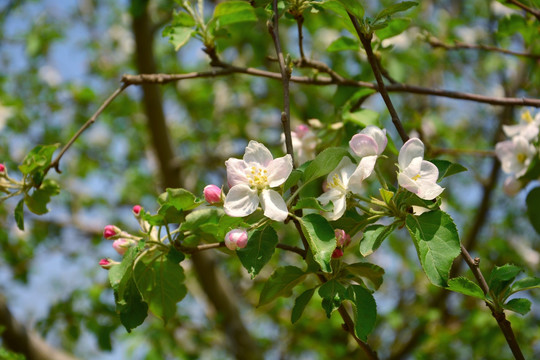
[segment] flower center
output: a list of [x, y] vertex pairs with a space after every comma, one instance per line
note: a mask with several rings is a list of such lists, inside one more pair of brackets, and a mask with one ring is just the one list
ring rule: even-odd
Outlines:
[[524, 164], [527, 159], [527, 158], [526, 154], [522, 153], [519, 153], [516, 155], [518, 162]]
[[418, 181], [416, 180], [420, 179], [421, 175], [419, 174], [418, 174], [411, 178], [413, 181]]
[[344, 193], [347, 193], [348, 191], [347, 189], [339, 177], [337, 173], [333, 175], [332, 180], [332, 181], [327, 184], [328, 187], [334, 189], [336, 189]]
[[255, 166], [252, 166], [247, 172], [246, 176], [247, 174], [248, 181], [251, 187], [259, 189], [264, 189], [268, 187], [268, 171]]
[[533, 119], [529, 111], [524, 111], [526, 112], [522, 113], [522, 120], [530, 124], [533, 123]]

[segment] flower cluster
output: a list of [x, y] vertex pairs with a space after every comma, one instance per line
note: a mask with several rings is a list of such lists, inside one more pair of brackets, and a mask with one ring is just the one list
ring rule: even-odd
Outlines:
[[495, 147], [495, 153], [501, 162], [503, 172], [509, 175], [505, 181], [504, 186], [505, 192], [509, 195], [514, 195], [518, 193], [525, 184], [521, 178], [525, 175], [537, 153], [538, 141], [538, 137], [540, 126], [540, 111], [533, 117], [529, 111], [523, 111], [520, 122], [515, 125], [507, 125], [503, 126], [503, 132], [511, 139], [497, 143]]
[[7, 170], [6, 166], [0, 162], [0, 192], [7, 194], [9, 194], [4, 197], [0, 197], [0, 201], [7, 198], [20, 193], [22, 188], [24, 184], [10, 177]]

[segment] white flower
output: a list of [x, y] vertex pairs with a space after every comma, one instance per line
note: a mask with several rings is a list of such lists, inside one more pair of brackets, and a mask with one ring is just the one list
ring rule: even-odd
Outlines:
[[415, 194], [422, 199], [429, 200], [433, 199], [440, 195], [444, 189], [436, 183], [439, 173], [438, 168], [432, 163], [423, 159], [424, 155], [424, 145], [420, 139], [416, 138], [412, 138], [404, 144], [399, 153], [398, 160], [399, 171], [397, 179], [400, 186]]
[[[310, 127], [304, 124], [301, 124], [296, 127], [295, 131], [291, 131], [291, 139], [294, 152], [295, 156], [295, 162], [298, 166], [308, 161], [314, 159], [316, 154], [316, 147], [319, 141], [317, 135], [312, 131]], [[283, 133], [281, 136], [281, 141], [283, 144], [285, 150], [285, 136]]]
[[351, 149], [356, 156], [361, 157], [359, 165], [363, 168], [366, 174], [366, 177], [370, 176], [374, 169], [377, 158], [385, 149], [388, 141], [386, 135], [386, 129], [381, 129], [374, 125], [370, 125], [357, 134], [352, 137], [349, 143]]
[[327, 191], [318, 197], [318, 201], [325, 205], [332, 201], [334, 207], [333, 212], [324, 214], [326, 218], [332, 221], [339, 219], [344, 213], [346, 209], [346, 198], [351, 193], [360, 194], [362, 181], [370, 175], [373, 168], [369, 169], [372, 164], [360, 163], [357, 167], [348, 157], [344, 157], [338, 165], [336, 169], [329, 174], [327, 178]]
[[229, 216], [238, 217], [243, 217], [255, 212], [260, 202], [265, 216], [276, 221], [284, 221], [288, 215], [287, 207], [280, 194], [271, 188], [279, 186], [285, 182], [293, 168], [291, 155], [288, 155], [275, 159], [265, 146], [255, 141], [250, 141], [246, 148], [243, 160], [231, 158], [226, 161], [227, 175], [230, 190], [225, 199], [224, 210]]
[[538, 135], [540, 127], [540, 112], [538, 112], [534, 118], [532, 116], [529, 110], [522, 112], [521, 116], [521, 120], [519, 124], [513, 125], [503, 125], [503, 129], [505, 133], [508, 137], [512, 138], [516, 136], [521, 136], [530, 141], [531, 140], [535, 139]]
[[497, 143], [495, 148], [495, 152], [502, 164], [502, 168], [505, 173], [513, 175], [518, 178], [525, 174], [530, 163], [533, 157], [536, 153], [536, 149], [525, 137], [518, 135], [509, 140]]

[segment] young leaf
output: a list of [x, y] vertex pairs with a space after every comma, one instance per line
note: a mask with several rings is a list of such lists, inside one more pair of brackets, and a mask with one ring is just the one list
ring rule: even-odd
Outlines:
[[449, 161], [445, 160], [438, 159], [434, 159], [429, 161], [436, 165], [439, 171], [439, 176], [437, 181], [439, 181], [444, 178], [462, 172], [468, 171], [468, 169], [461, 165], [457, 163], [453, 163]]
[[162, 34], [163, 37], [168, 37], [169, 41], [174, 47], [176, 52], [177, 51], [186, 44], [195, 32], [191, 27], [179, 26], [171, 26], [164, 27]]
[[356, 17], [360, 19], [363, 18], [364, 14], [364, 10], [359, 0], [338, 0], [344, 7], [346, 10]]
[[336, 242], [335, 233], [332, 227], [325, 218], [317, 214], [309, 214], [299, 219], [300, 221], [301, 227], [309, 245], [315, 261], [320, 265], [323, 272], [330, 272], [332, 271], [330, 263], [332, 253], [336, 247]]
[[385, 39], [393, 37], [398, 35], [404, 31], [409, 27], [411, 20], [407, 18], [396, 18], [391, 20], [385, 28], [375, 31], [376, 35], [381, 41]]
[[28, 175], [35, 171], [42, 170], [50, 164], [53, 154], [60, 144], [55, 144], [51, 145], [39, 145], [35, 147], [27, 154], [19, 168], [23, 175]]
[[405, 2], [398, 3], [390, 6], [384, 9], [375, 17], [375, 21], [379, 19], [382, 19], [392, 15], [396, 13], [405, 11], [414, 6], [418, 5], [418, 3], [413, 1], [403, 1]]
[[342, 301], [347, 298], [347, 292], [346, 288], [335, 279], [331, 279], [325, 283], [319, 288], [318, 292], [319, 296], [323, 299], [322, 304], [328, 318], [330, 318], [332, 312], [337, 309], [341, 305]]
[[514, 283], [511, 288], [511, 294], [521, 291], [522, 291], [534, 288], [540, 288], [540, 278], [532, 277], [527, 277], [522, 279], [515, 282]]
[[359, 45], [358, 41], [355, 40], [348, 37], [342, 36], [337, 39], [331, 43], [327, 49], [328, 52], [336, 52], [340, 51], [349, 50], [358, 51], [359, 49]]
[[[500, 267], [495, 266], [495, 267], [490, 274], [487, 280], [490, 290], [497, 296], [502, 295], [508, 287], [514, 280], [517, 275], [521, 272], [520, 268], [514, 265], [506, 264]], [[505, 295], [509, 297], [509, 294]]]
[[51, 197], [56, 195], [60, 193], [60, 188], [55, 181], [50, 179], [45, 179], [39, 188], [34, 190], [31, 195], [26, 194], [24, 200], [29, 210], [36, 214], [40, 215], [44, 214], [48, 212], [47, 205], [49, 202]]
[[348, 265], [342, 268], [341, 272], [347, 278], [353, 277], [353, 279], [358, 277], [367, 278], [372, 283], [375, 290], [379, 288], [383, 281], [384, 269], [374, 264], [366, 262], [360, 262]]
[[527, 213], [529, 220], [531, 224], [538, 234], [540, 234], [540, 187], [536, 187], [528, 193], [526, 200], [527, 208]]
[[220, 219], [224, 212], [223, 210], [214, 208], [206, 208], [198, 210], [199, 209], [188, 214], [185, 218], [181, 225], [181, 230], [186, 231], [196, 231], [200, 229], [206, 225], [213, 224], [219, 224]]
[[181, 188], [177, 189], [168, 188], [165, 193], [162, 193], [158, 198], [158, 203], [162, 206], [166, 204], [171, 205], [179, 211], [184, 211], [191, 210], [197, 207], [204, 202], [190, 192], [186, 190]]
[[306, 276], [306, 273], [297, 267], [291, 266], [277, 268], [265, 284], [261, 292], [258, 306], [264, 305], [281, 296], [287, 297], [291, 295], [292, 289], [298, 284], [303, 281]]
[[377, 312], [376, 303], [370, 291], [359, 285], [352, 285], [348, 288], [347, 297], [353, 304], [355, 309], [355, 334], [363, 341], [367, 341], [367, 337], [373, 329], [375, 324]]
[[20, 230], [24, 231], [24, 199], [21, 199], [16, 206], [14, 211], [14, 215], [17, 226]]
[[354, 112], [347, 112], [343, 114], [343, 120], [346, 122], [351, 122], [361, 126], [366, 127], [370, 125], [378, 125], [379, 113], [375, 111], [368, 109], [361, 109]]
[[250, 233], [247, 245], [245, 248], [237, 250], [237, 254], [242, 264], [253, 279], [271, 258], [274, 253], [278, 241], [278, 237], [276, 231], [271, 226], [267, 226], [261, 229], [260, 228]]
[[458, 233], [455, 224], [449, 215], [440, 210], [430, 211], [419, 216], [407, 215], [406, 221], [406, 225], [415, 245], [421, 264], [430, 281], [437, 286], [446, 288], [450, 269], [454, 260], [460, 253], [460, 243]]
[[348, 155], [348, 150], [344, 148], [335, 147], [331, 147], [326, 149], [319, 154], [309, 165], [305, 170], [304, 175], [304, 182], [307, 183], [320, 177], [326, 175], [335, 169], [343, 157]]
[[475, 283], [464, 277], [459, 277], [457, 278], [453, 278], [448, 281], [448, 285], [447, 289], [452, 291], [461, 293], [465, 295], [476, 297], [480, 299], [485, 299], [485, 296], [480, 287]]
[[324, 206], [320, 204], [316, 198], [312, 197], [309, 197], [305, 198], [299, 199], [296, 205], [291, 209], [296, 210], [297, 210], [306, 208], [313, 209], [326, 212], [331, 211], [333, 207], [333, 203], [329, 203], [325, 205]]
[[364, 232], [364, 235], [360, 243], [360, 252], [363, 256], [367, 256], [377, 250], [384, 240], [393, 232], [397, 225], [396, 224], [392, 224], [388, 226], [376, 224], [377, 225], [372, 225], [366, 228]]
[[217, 20], [221, 26], [242, 22], [258, 21], [254, 10], [251, 5], [247, 2], [243, 1], [228, 1], [226, 2], [222, 2], [217, 5], [214, 12], [213, 19]]
[[515, 298], [508, 301], [505, 305], [504, 303], [503, 308], [516, 312], [522, 315], [526, 315], [531, 309], [531, 304], [530, 300], [523, 298]]
[[305, 309], [305, 308], [311, 299], [314, 293], [316, 288], [312, 288], [305, 291], [299, 296], [296, 299], [292, 310], [291, 317], [291, 323], [293, 324], [299, 320], [303, 313]]
[[117, 298], [117, 291], [115, 291], [116, 305], [116, 310], [119, 315], [121, 322], [129, 333], [133, 329], [137, 327], [143, 323], [148, 314], [148, 305], [144, 302], [138, 289], [133, 279], [131, 276], [126, 284], [124, 293], [121, 299]]
[[303, 172], [298, 169], [296, 169], [292, 171], [288, 178], [285, 182], [283, 186], [284, 187], [284, 191], [286, 191], [298, 183], [298, 181], [302, 178]]
[[185, 278], [184, 271], [179, 262], [182, 258], [176, 250], [172, 249], [169, 254], [162, 253], [152, 258], [144, 257], [136, 265], [133, 276], [143, 298], [148, 304], [150, 309], [154, 315], [164, 320], [165, 323], [176, 314], [176, 304], [186, 296], [187, 290], [183, 283]]
[[134, 262], [138, 255], [140, 251], [137, 247], [130, 247], [124, 255], [122, 262], [118, 265], [112, 267], [108, 272], [109, 281], [113, 289], [118, 292], [118, 298], [120, 302], [124, 297], [124, 292], [127, 285], [129, 281], [132, 277], [133, 271], [133, 266]]

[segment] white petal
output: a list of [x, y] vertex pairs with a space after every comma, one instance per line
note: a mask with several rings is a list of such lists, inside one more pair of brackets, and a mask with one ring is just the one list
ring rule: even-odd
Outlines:
[[269, 218], [276, 221], [284, 221], [288, 216], [288, 212], [286, 204], [280, 194], [273, 190], [269, 189], [264, 189], [260, 196], [261, 204], [264, 211], [264, 215]]
[[438, 168], [432, 163], [428, 161], [423, 160], [421, 163], [420, 175], [420, 179], [430, 182], [435, 183], [437, 182], [439, 174]]
[[[328, 175], [332, 175], [332, 179], [333, 181], [333, 174], [336, 174], [343, 184], [345, 187], [349, 183], [349, 179], [356, 169], [356, 165], [352, 163], [352, 162], [348, 156], [345, 156], [340, 162], [334, 171]], [[328, 177], [328, 182], [332, 181]]]
[[398, 163], [401, 169], [408, 167], [411, 162], [414, 158], [421, 157], [423, 160], [424, 152], [424, 145], [420, 139], [416, 138], [411, 138], [403, 145], [399, 153], [398, 159]]
[[349, 179], [348, 188], [350, 191], [356, 194], [360, 194], [362, 190], [362, 186], [361, 185], [364, 179], [365, 179], [371, 175], [374, 169], [377, 158], [377, 154], [372, 156], [369, 156], [362, 158], [358, 166], [354, 172]]
[[272, 160], [269, 164], [267, 168], [268, 172], [268, 182], [270, 187], [274, 187], [279, 186], [284, 183], [290, 174], [293, 168], [292, 157], [288, 154], [282, 157]]
[[259, 203], [259, 199], [257, 195], [257, 190], [253, 190], [248, 186], [244, 184], [239, 184], [231, 188], [225, 199], [224, 204], [224, 209], [226, 214], [233, 217], [243, 217], [248, 215], [252, 213], [256, 210]]
[[433, 182], [426, 181], [422, 180], [417, 181], [419, 191], [417, 194], [417, 196], [425, 200], [431, 200], [435, 198], [439, 195], [444, 191], [444, 188]]
[[418, 184], [409, 177], [407, 176], [402, 172], [400, 172], [397, 177], [398, 183], [400, 186], [413, 193], [417, 194], [419, 191]]
[[354, 154], [360, 157], [368, 156], [373, 155], [378, 155], [378, 145], [376, 141], [372, 136], [365, 134], [360, 133], [353, 136], [349, 143], [350, 148], [353, 150]]
[[386, 147], [388, 140], [386, 136], [386, 129], [381, 129], [376, 126], [372, 125], [370, 125], [361, 131], [361, 134], [365, 134], [370, 136], [376, 141], [378, 149], [377, 150], [377, 155], [379, 155], [383, 152]]
[[337, 220], [345, 213], [346, 209], [346, 197], [347, 196], [343, 195], [332, 201], [333, 205], [334, 205], [333, 212], [329, 213], [331, 212], [324, 213], [324, 215], [328, 220], [333, 221]]
[[412, 159], [412, 160], [406, 168], [401, 171], [403, 173], [410, 178], [415, 178], [419, 175], [421, 174], [421, 170], [423, 161], [425, 161], [420, 157], [419, 157]]
[[273, 157], [270, 151], [262, 144], [256, 141], [251, 140], [246, 148], [245, 153], [243, 159], [246, 163], [250, 164], [251, 163], [255, 163], [263, 167], [267, 167], [270, 162], [272, 161]]
[[333, 202], [344, 195], [342, 192], [336, 189], [329, 189], [331, 190], [325, 192], [316, 199], [323, 205], [324, 205], [328, 204], [331, 200]]
[[247, 164], [242, 160], [234, 158], [229, 158], [225, 163], [227, 170], [227, 178], [229, 187], [231, 188], [239, 184], [247, 184], [248, 180], [245, 173], [246, 173]]

